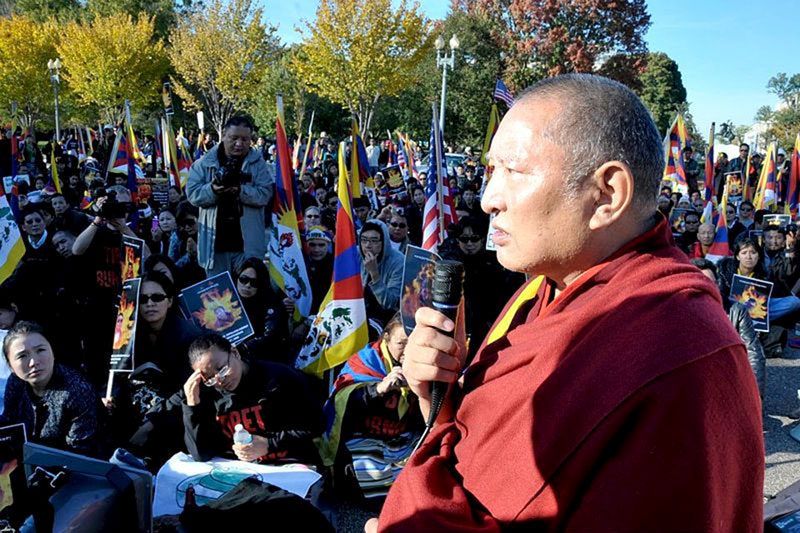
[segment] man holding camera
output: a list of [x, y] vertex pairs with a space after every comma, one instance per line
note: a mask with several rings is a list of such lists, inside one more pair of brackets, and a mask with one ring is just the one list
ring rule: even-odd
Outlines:
[[266, 252], [265, 214], [264, 209], [269, 202], [273, 193], [274, 175], [257, 149], [250, 148], [254, 126], [246, 117], [234, 116], [224, 124], [222, 142], [213, 147], [199, 160], [192, 165], [186, 189], [189, 202], [199, 208], [198, 260], [209, 276], [226, 271], [233, 271], [245, 258], [252, 257], [263, 258]]

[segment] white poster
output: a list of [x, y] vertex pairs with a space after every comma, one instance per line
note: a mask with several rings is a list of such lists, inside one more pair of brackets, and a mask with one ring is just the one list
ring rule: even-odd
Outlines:
[[196, 462], [190, 456], [183, 453], [177, 453], [160, 469], [156, 477], [153, 505], [153, 516], [178, 515], [183, 511], [187, 487], [193, 487], [197, 504], [202, 505], [219, 498], [244, 479], [255, 476], [261, 481], [274, 485], [299, 496], [305, 498], [311, 486], [322, 476], [306, 465], [292, 464], [278, 466], [257, 464], [217, 458], [207, 462]]

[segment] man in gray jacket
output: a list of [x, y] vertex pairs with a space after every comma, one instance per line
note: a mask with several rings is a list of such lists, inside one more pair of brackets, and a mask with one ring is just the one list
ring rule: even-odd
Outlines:
[[249, 118], [234, 115], [224, 126], [221, 142], [208, 151], [203, 157], [192, 165], [186, 189], [189, 202], [199, 208], [198, 260], [209, 276], [226, 271], [232, 271], [248, 257], [263, 259], [267, 249], [264, 210], [273, 196], [274, 172], [265, 162], [258, 150], [251, 148], [251, 140], [254, 128]]

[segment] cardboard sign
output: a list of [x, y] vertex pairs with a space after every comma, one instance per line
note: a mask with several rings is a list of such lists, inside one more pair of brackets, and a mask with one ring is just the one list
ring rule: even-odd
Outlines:
[[404, 265], [402, 293], [400, 303], [400, 309], [403, 325], [407, 335], [415, 328], [415, 313], [421, 307], [428, 307], [432, 306], [434, 269], [436, 262], [442, 258], [435, 253], [409, 244], [406, 249]]
[[218, 333], [234, 345], [238, 344], [255, 333], [231, 278], [227, 271], [200, 282], [185, 289], [179, 294], [179, 303], [186, 318], [191, 320], [199, 327], [207, 331]]
[[138, 238], [122, 235], [121, 254], [122, 265], [121, 272], [123, 281], [141, 277], [142, 271], [142, 263], [144, 240]]
[[754, 278], [734, 274], [731, 286], [730, 300], [734, 302], [739, 302], [747, 308], [754, 325], [756, 331], [769, 332], [769, 303], [773, 287], [773, 283]]

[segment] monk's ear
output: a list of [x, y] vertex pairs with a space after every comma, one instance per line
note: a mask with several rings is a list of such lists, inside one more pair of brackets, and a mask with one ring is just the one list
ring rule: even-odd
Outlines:
[[625, 163], [618, 161], [609, 161], [600, 166], [589, 179], [593, 197], [595, 202], [589, 224], [590, 230], [596, 230], [608, 227], [625, 215], [631, 208], [634, 196], [634, 177], [631, 170]]

